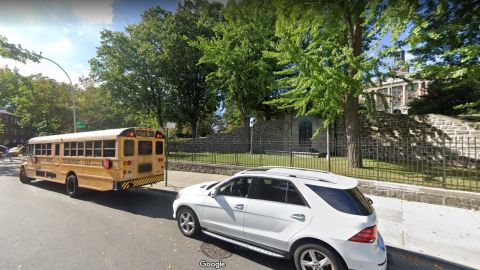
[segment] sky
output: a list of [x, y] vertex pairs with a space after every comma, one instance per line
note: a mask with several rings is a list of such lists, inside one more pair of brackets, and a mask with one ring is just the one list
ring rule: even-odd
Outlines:
[[[0, 35], [6, 37], [10, 43], [19, 44], [24, 48], [41, 54], [55, 61], [65, 69], [71, 78], [74, 84], [79, 81], [79, 77], [88, 75], [89, 69], [88, 61], [96, 55], [96, 48], [100, 43], [100, 30], [105, 29], [121, 31], [129, 24], [136, 23], [145, 9], [155, 6], [159, 6], [170, 11], [174, 11], [178, 4], [178, 0], [85, 0], [7, 0], [1, 2], [0, 15]], [[29, 75], [41, 73], [46, 76], [62, 82], [68, 82], [68, 78], [59, 67], [45, 60], [40, 63], [28, 62], [24, 64], [8, 59], [0, 58], [0, 67], [17, 68], [22, 75]]]

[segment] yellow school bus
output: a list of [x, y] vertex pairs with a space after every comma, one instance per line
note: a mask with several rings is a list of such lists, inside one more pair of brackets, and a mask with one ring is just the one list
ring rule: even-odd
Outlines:
[[72, 197], [78, 196], [79, 187], [101, 191], [114, 190], [123, 190], [155, 183], [164, 180], [164, 164], [165, 160], [164, 145], [164, 136], [161, 132], [148, 128], [124, 128], [38, 137], [30, 139], [28, 143], [28, 160], [22, 164], [20, 172], [20, 181], [25, 184], [35, 179], [44, 180], [66, 184], [66, 193]]

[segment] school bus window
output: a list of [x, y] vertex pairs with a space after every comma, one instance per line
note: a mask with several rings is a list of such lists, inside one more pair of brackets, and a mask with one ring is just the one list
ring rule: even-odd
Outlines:
[[132, 140], [125, 140], [124, 143], [124, 156], [133, 156], [134, 154], [134, 141]]
[[94, 157], [102, 157], [102, 141], [94, 141]]
[[75, 142], [71, 142], [70, 147], [70, 156], [76, 156], [77, 154], [77, 143]]
[[138, 141], [138, 154], [141, 155], [151, 155], [152, 153], [152, 141]]
[[51, 156], [52, 152], [51, 151], [52, 144], [47, 144], [46, 147], [46, 154], [47, 156]]
[[87, 157], [91, 157], [93, 153], [92, 144], [93, 144], [92, 141], [88, 141], [86, 142], [85, 143], [85, 156]]
[[34, 146], [33, 144], [29, 144], [28, 147], [28, 156], [32, 156], [34, 152]]
[[103, 141], [103, 156], [106, 157], [115, 157], [115, 140], [107, 140]]
[[78, 142], [77, 147], [78, 145], [77, 154], [78, 156], [83, 157], [84, 153], [84, 142]]
[[69, 156], [70, 150], [70, 144], [71, 143], [68, 142], [64, 143], [64, 151], [63, 156]]
[[35, 155], [41, 155], [41, 145], [39, 144], [35, 144]]
[[156, 155], [162, 155], [163, 153], [163, 142], [161, 141], [156, 141]]
[[55, 144], [55, 156], [59, 156], [60, 152], [60, 144]]

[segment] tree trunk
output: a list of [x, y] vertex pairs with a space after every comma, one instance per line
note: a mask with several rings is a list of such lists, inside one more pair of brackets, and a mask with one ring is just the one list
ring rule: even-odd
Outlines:
[[198, 134], [197, 133], [197, 121], [196, 119], [191, 121], [190, 120], [190, 124], [192, 129], [192, 138], [195, 138], [193, 139], [197, 138]]
[[243, 118], [244, 135], [244, 138], [242, 138], [243, 141], [248, 142], [250, 137], [250, 117], [247, 116]]
[[345, 101], [344, 110], [344, 114], [346, 133], [347, 152], [348, 168], [363, 168], [361, 151], [360, 144], [360, 128], [358, 108], [359, 108], [359, 99], [352, 94], [348, 94]]

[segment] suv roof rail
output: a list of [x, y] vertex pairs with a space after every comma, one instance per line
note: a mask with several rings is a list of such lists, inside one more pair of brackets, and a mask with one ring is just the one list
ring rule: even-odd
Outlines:
[[324, 173], [329, 173], [327, 172], [317, 170], [313, 170], [298, 168], [291, 167], [271, 166], [263, 166], [261, 167], [252, 169], [248, 169], [241, 172], [239, 173], [242, 174], [250, 172], [262, 172], [263, 174], [270, 175], [283, 176], [297, 178], [309, 180], [320, 181], [330, 183], [337, 184], [336, 182], [329, 180], [317, 177], [315, 177], [304, 175], [300, 175], [289, 173], [269, 172], [270, 169], [276, 169], [274, 168], [285, 169], [295, 169], [307, 171], [317, 172]]
[[298, 170], [307, 171], [317, 172], [330, 174], [331, 172], [321, 170], [311, 169], [295, 167], [291, 167], [277, 166], [261, 166], [260, 169], [273, 169], [277, 168], [282, 169], [294, 169]]

